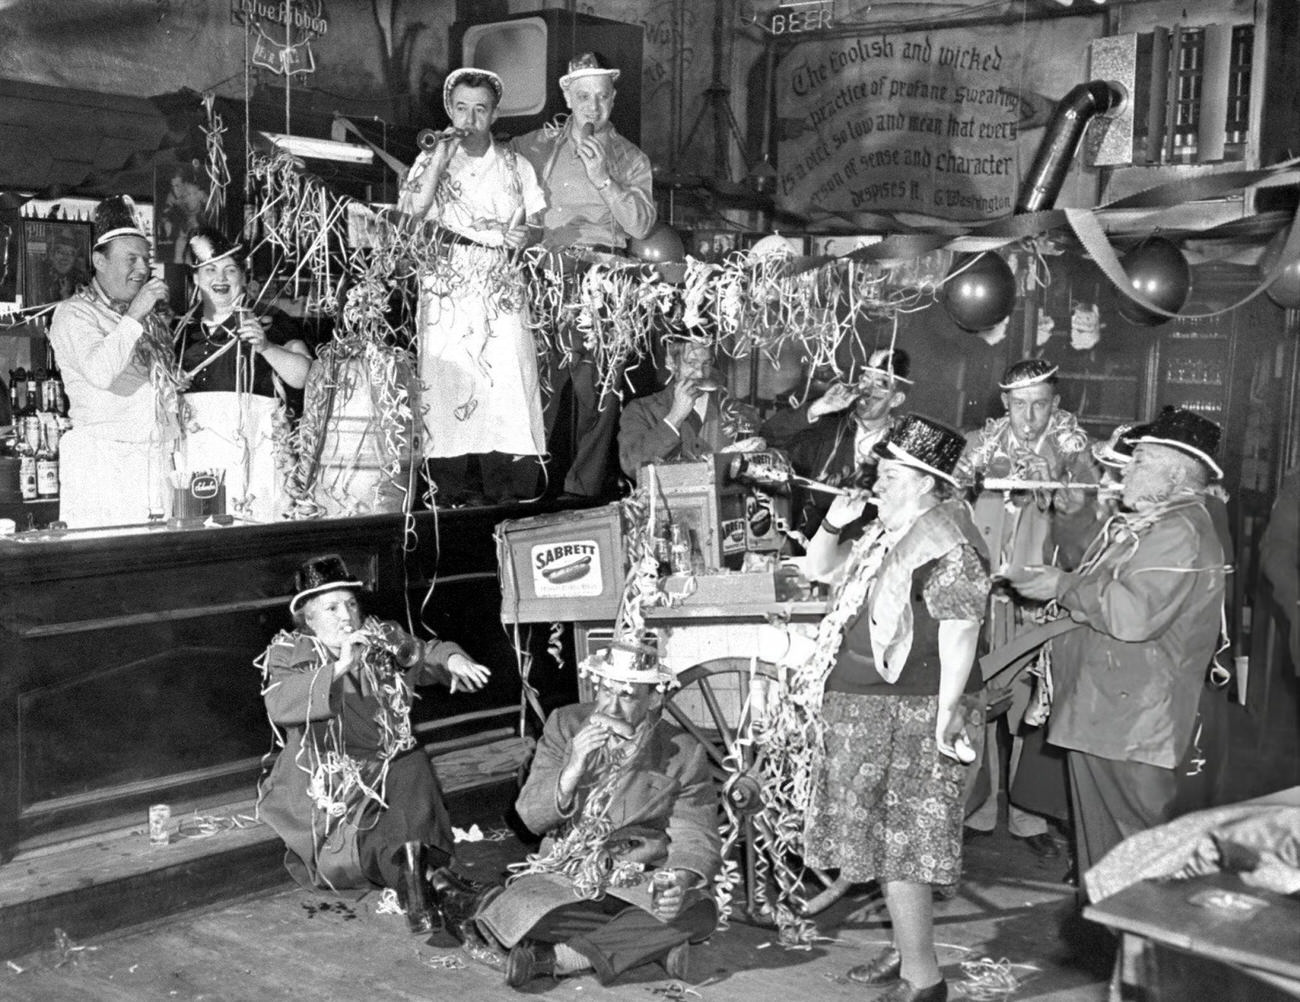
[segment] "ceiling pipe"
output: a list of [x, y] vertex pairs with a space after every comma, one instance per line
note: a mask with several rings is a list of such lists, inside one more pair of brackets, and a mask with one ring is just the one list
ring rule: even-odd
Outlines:
[[1121, 84], [1111, 81], [1095, 80], [1075, 86], [1058, 104], [1048, 124], [1032, 165], [1023, 181], [1015, 212], [1020, 213], [1052, 209], [1087, 127], [1096, 115], [1118, 112], [1128, 101], [1127, 92]]

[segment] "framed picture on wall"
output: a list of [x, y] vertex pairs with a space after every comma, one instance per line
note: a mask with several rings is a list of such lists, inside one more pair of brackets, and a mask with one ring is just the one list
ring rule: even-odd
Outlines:
[[21, 220], [22, 249], [21, 254], [23, 296], [25, 307], [37, 306], [60, 302], [90, 282], [90, 256], [92, 240], [92, 223], [85, 221], [53, 220], [25, 218]]

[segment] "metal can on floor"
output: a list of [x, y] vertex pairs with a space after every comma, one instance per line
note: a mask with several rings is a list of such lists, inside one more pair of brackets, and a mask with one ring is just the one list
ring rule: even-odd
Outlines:
[[149, 807], [149, 837], [151, 845], [160, 846], [168, 845], [170, 840], [170, 826], [171, 810], [168, 804], [156, 804]]

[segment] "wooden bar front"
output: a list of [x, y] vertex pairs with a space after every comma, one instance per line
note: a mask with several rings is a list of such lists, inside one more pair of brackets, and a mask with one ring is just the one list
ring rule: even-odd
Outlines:
[[[126, 534], [71, 534], [61, 539], [0, 543], [0, 862], [24, 845], [44, 843], [135, 812], [143, 821], [149, 804], [252, 793], [265, 755], [275, 749], [260, 697], [260, 674], [253, 662], [276, 632], [291, 625], [287, 608], [294, 572], [306, 558], [338, 552], [371, 588], [365, 610], [406, 623], [409, 618], [460, 644], [494, 671], [482, 693], [449, 697], [443, 689], [423, 690], [412, 719], [418, 733], [425, 737], [438, 720], [470, 714], [462, 730], [473, 732], [487, 716], [505, 716], [520, 700], [514, 641], [502, 628], [493, 525], [513, 510], [492, 508], [196, 530], [152, 529]], [[572, 699], [571, 686], [542, 695], [553, 706]], [[545, 636], [538, 636], [537, 653], [544, 658]]]

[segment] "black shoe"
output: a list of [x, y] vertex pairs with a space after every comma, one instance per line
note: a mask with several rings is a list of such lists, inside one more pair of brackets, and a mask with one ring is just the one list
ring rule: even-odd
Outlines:
[[441, 918], [433, 902], [433, 896], [425, 877], [425, 848], [420, 842], [408, 842], [395, 854], [400, 876], [397, 889], [399, 901], [405, 911], [408, 928], [412, 934], [429, 934], [441, 925]]
[[429, 882], [437, 910], [446, 926], [455, 935], [464, 922], [473, 919], [486, 898], [498, 888], [493, 885], [484, 885], [459, 876], [445, 866], [430, 873]]
[[942, 980], [924, 988], [918, 988], [909, 981], [902, 980], [890, 990], [876, 998], [873, 1002], [947, 1002], [948, 994], [946, 980]]
[[1062, 854], [1062, 849], [1059, 843], [1045, 832], [1029, 836], [1012, 835], [1016, 840], [1025, 844], [1040, 859], [1045, 860], [1059, 858]]
[[553, 944], [527, 939], [523, 939], [510, 950], [506, 961], [505, 972], [505, 980], [507, 985], [513, 988], [520, 988], [537, 977], [555, 977], [555, 952]]
[[901, 976], [901, 956], [897, 949], [891, 946], [866, 963], [851, 968], [847, 973], [848, 980], [869, 985], [885, 985], [899, 980]]
[[962, 841], [964, 845], [970, 844], [978, 839], [991, 837], [994, 831], [977, 829], [969, 826], [963, 826]]
[[669, 978], [680, 981], [685, 981], [688, 977], [690, 954], [690, 941], [684, 941], [670, 948], [660, 962]]

